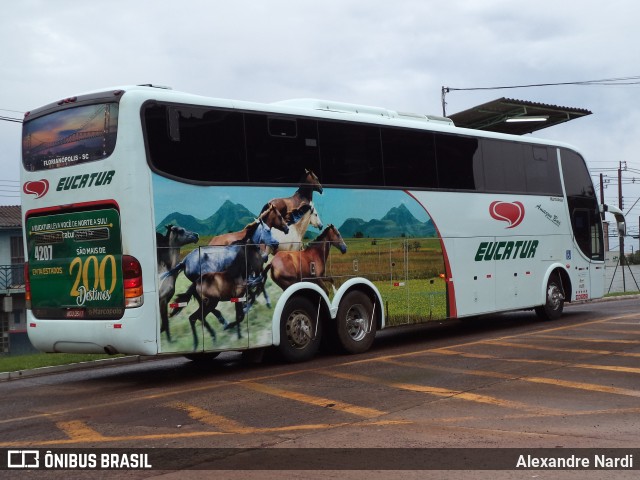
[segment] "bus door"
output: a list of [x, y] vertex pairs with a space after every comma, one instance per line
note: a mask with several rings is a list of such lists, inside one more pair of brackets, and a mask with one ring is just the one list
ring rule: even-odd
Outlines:
[[604, 289], [604, 277], [603, 273], [604, 261], [604, 241], [601, 223], [600, 210], [590, 176], [583, 159], [577, 153], [561, 148], [560, 154], [563, 178], [566, 192], [567, 205], [570, 217], [575, 248], [566, 251], [566, 262], [571, 265], [572, 273], [573, 292], [571, 296], [573, 300], [585, 300], [590, 298], [602, 296]]
[[599, 260], [602, 255], [602, 248], [601, 244], [602, 232], [600, 232], [599, 212], [589, 208], [574, 208], [571, 215], [575, 243], [584, 255], [567, 253], [568, 258], [577, 276], [577, 282], [574, 286], [572, 298], [576, 300], [584, 300], [594, 297], [601, 297], [604, 292], [604, 278], [603, 271], [604, 265], [600, 263], [595, 263], [589, 260]]

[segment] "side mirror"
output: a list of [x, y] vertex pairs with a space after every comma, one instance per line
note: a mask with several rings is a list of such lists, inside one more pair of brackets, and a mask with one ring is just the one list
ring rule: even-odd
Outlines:
[[601, 212], [608, 212], [613, 214], [616, 220], [618, 233], [619, 236], [622, 237], [626, 236], [626, 223], [625, 218], [623, 212], [619, 209], [615, 207], [607, 205], [601, 205]]

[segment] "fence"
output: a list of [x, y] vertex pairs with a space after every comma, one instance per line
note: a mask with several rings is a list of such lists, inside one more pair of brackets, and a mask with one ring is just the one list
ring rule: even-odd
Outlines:
[[607, 264], [606, 268], [605, 283], [605, 293], [632, 292], [636, 292], [640, 290], [640, 265], [624, 265], [624, 270], [622, 266], [611, 265]]
[[0, 265], [0, 293], [24, 293], [25, 289], [24, 280], [24, 264], [18, 264], [14, 265]]

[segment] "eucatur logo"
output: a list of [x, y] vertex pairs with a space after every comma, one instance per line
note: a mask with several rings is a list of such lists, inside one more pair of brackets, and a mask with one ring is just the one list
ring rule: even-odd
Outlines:
[[44, 179], [36, 181], [28, 181], [23, 185], [23, 189], [24, 193], [34, 195], [38, 198], [40, 198], [48, 192], [49, 188], [49, 182]]
[[509, 229], [518, 226], [523, 221], [525, 213], [524, 205], [518, 201], [509, 203], [501, 201], [495, 201], [491, 203], [489, 210], [491, 217], [497, 220], [507, 222], [508, 224], [507, 228]]

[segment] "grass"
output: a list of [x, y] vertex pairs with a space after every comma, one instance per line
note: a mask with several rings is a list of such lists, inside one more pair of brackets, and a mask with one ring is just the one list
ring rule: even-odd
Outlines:
[[640, 292], [636, 291], [629, 291], [625, 292], [613, 292], [606, 294], [605, 293], [605, 297], [614, 297], [623, 296], [638, 295]]
[[98, 360], [108, 358], [114, 358], [114, 355], [100, 354], [70, 354], [58, 353], [54, 354], [46, 353], [35, 353], [37, 354], [17, 355], [0, 355], [0, 372], [10, 372], [33, 369], [42, 367], [63, 365]]

